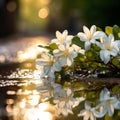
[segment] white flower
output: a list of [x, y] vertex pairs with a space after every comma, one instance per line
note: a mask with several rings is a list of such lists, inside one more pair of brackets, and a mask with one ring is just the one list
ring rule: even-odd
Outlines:
[[74, 114], [73, 113], [72, 109], [77, 106], [80, 102], [84, 100], [84, 98], [83, 97], [77, 98], [73, 98], [73, 94], [71, 89], [69, 89], [65, 92], [64, 92], [63, 96], [59, 97], [59, 98], [54, 100], [54, 101], [56, 104], [56, 111], [58, 115], [63, 114], [61, 115], [67, 116], [70, 112], [70, 114]]
[[61, 69], [61, 67], [57, 60], [54, 58], [55, 57], [48, 53], [45, 54], [45, 53], [40, 56], [42, 57], [36, 60], [36, 64], [40, 66], [44, 66], [43, 67], [42, 75], [41, 76], [45, 77], [46, 76], [54, 78], [54, 72], [56, 71], [60, 71]]
[[83, 120], [90, 120], [88, 119], [92, 120], [96, 120], [96, 117], [94, 115], [94, 109], [92, 108], [91, 107], [89, 102], [85, 102], [85, 109], [80, 111], [81, 112], [77, 115], [79, 116], [83, 116]]
[[101, 114], [104, 114], [104, 116], [107, 112], [109, 116], [112, 116], [114, 113], [114, 109], [120, 109], [120, 101], [115, 97], [110, 97], [110, 93], [107, 88], [105, 88], [101, 91], [100, 96], [100, 104], [96, 106], [96, 109], [100, 108], [101, 110], [102, 108]]
[[102, 60], [102, 62], [103, 60], [106, 65], [110, 60], [110, 55], [115, 56], [119, 53], [120, 47], [119, 49], [120, 40], [115, 40], [114, 42], [114, 37], [111, 33], [107, 38], [107, 36], [103, 38], [101, 38], [101, 42], [96, 42], [96, 43], [101, 49], [100, 53], [100, 57]]
[[85, 50], [84, 49], [80, 49], [82, 48], [74, 44], [72, 46], [77, 53], [85, 54]]
[[51, 39], [51, 43], [56, 43], [58, 46], [58, 44], [71, 43], [71, 41], [73, 37], [72, 35], [68, 35], [68, 31], [66, 30], [64, 30], [63, 33], [61, 33], [58, 31], [56, 31], [56, 38], [52, 40]]
[[66, 44], [62, 45], [59, 45], [57, 50], [56, 48], [53, 52], [54, 56], [59, 60], [59, 62], [61, 65], [62, 66], [66, 65], [71, 66], [73, 62], [75, 57], [77, 56], [77, 51], [76, 53], [74, 49], [71, 45], [70, 47], [70, 44]]
[[96, 31], [96, 26], [94, 25], [92, 26], [91, 26], [90, 30], [85, 26], [83, 26], [83, 28], [84, 34], [83, 32], [79, 32], [77, 35], [80, 39], [80, 40], [85, 42], [85, 50], [86, 50], [90, 49], [91, 45], [91, 43], [95, 43], [96, 41], [96, 39], [98, 39], [106, 35], [105, 34], [105, 33], [101, 31]]
[[41, 94], [41, 99], [46, 99], [44, 98], [48, 99], [52, 97], [57, 98], [59, 97], [57, 96], [64, 96], [64, 93], [61, 85], [54, 82], [55, 81], [43, 79], [41, 81], [41, 85], [40, 83], [37, 87], [37, 89], [40, 93], [41, 91], [42, 96]]

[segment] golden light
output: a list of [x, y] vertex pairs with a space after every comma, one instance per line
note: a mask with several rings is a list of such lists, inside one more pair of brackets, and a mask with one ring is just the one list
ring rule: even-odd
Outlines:
[[41, 95], [29, 95], [28, 102], [30, 105], [34, 106], [39, 104], [40, 96]]
[[15, 95], [16, 93], [16, 91], [8, 90], [7, 93], [9, 95]]
[[54, 120], [54, 119], [53, 115], [49, 112], [39, 112], [39, 115], [38, 113], [40, 120]]
[[46, 7], [42, 8], [41, 8], [38, 13], [38, 16], [43, 19], [46, 19], [44, 18], [48, 17], [49, 13], [49, 9]]
[[[24, 62], [26, 60], [31, 59], [35, 59], [36, 57], [36, 56], [35, 52], [33, 48], [30, 48], [24, 51], [18, 51], [17, 56], [19, 62]], [[30, 52], [27, 51], [31, 51], [31, 55]]]
[[13, 110], [12, 111], [11, 105], [7, 105], [6, 107], [6, 111], [10, 114], [8, 115], [11, 115]]
[[21, 108], [25, 108], [26, 104], [26, 100], [24, 98], [23, 100], [19, 102], [19, 107]]
[[10, 104], [9, 105], [14, 103], [14, 100], [12, 99], [7, 99], [6, 102], [6, 104]]
[[50, 105], [46, 103], [42, 103], [40, 104], [39, 105], [39, 110], [42, 111], [47, 111], [47, 109], [48, 109]]
[[4, 63], [5, 61], [5, 56], [4, 55], [0, 55], [0, 63]]
[[9, 1], [7, 5], [6, 8], [9, 12], [14, 12], [16, 10], [17, 6], [15, 2], [14, 1], [10, 1], [10, 3]]
[[13, 116], [13, 120], [19, 119], [26, 120], [55, 120], [55, 110], [54, 106], [46, 102], [44, 103], [39, 103], [40, 97], [36, 91], [31, 92], [34, 94], [27, 95], [25, 98], [19, 97], [22, 99], [20, 100], [19, 98], [18, 103], [17, 101], [15, 105], [14, 103], [14, 107], [11, 107], [10, 105], [6, 107], [6, 109], [10, 116], [11, 115]]
[[50, 2], [50, 0], [42, 0], [40, 1], [42, 5], [48, 5]]
[[30, 0], [21, 0], [24, 1], [25, 4], [29, 4], [30, 2]]
[[37, 46], [40, 44], [45, 45], [46, 45], [49, 40], [47, 37], [30, 37], [28, 38], [23, 38], [23, 40], [27, 42], [27, 40], [29, 44], [27, 44], [26, 48], [22, 50], [19, 50], [17, 53], [17, 61], [19, 62], [23, 62], [27, 60], [32, 60], [36, 59], [37, 55], [44, 49]]

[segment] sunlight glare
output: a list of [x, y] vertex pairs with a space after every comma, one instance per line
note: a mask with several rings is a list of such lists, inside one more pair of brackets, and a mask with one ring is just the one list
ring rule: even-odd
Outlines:
[[[20, 98], [17, 103], [14, 105], [13, 113], [14, 119], [12, 120], [17, 120], [18, 118], [24, 120], [55, 120], [55, 110], [53, 106], [51, 104], [47, 103], [39, 103], [40, 101], [40, 95], [36, 94], [36, 91], [31, 92], [34, 94], [27, 95], [24, 99], [22, 97], [20, 101]], [[9, 114], [11, 114], [11, 110], [9, 106], [7, 109], [7, 110]]]
[[50, 2], [50, 0], [40, 0], [41, 4], [44, 5], [48, 5]]
[[19, 50], [17, 53], [17, 61], [21, 63], [22, 62], [26, 61], [27, 60], [32, 60], [36, 59], [37, 55], [44, 49], [37, 46], [41, 43], [42, 45], [46, 45], [44, 44], [48, 43], [46, 42], [50, 40], [46, 37], [34, 37], [32, 38], [28, 38], [30, 39], [29, 42], [29, 43], [24, 50]]
[[46, 7], [42, 8], [41, 8], [38, 13], [38, 16], [43, 19], [47, 18], [49, 14], [49, 9]]

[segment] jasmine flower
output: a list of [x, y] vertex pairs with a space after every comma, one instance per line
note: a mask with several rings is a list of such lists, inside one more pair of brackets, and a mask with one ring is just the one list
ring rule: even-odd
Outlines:
[[48, 53], [44, 53], [40, 56], [42, 57], [36, 60], [36, 64], [39, 66], [43, 66], [42, 75], [41, 76], [43, 77], [48, 76], [49, 77], [54, 78], [54, 72], [56, 71], [60, 71], [61, 69], [61, 67], [59, 63], [54, 57], [54, 56]]
[[92, 108], [91, 107], [89, 102], [85, 102], [85, 109], [80, 111], [81, 112], [77, 115], [80, 116], [78, 117], [83, 116], [83, 120], [90, 120], [88, 119], [92, 120], [96, 120], [96, 118], [94, 114], [94, 109]]
[[91, 44], [96, 42], [96, 39], [98, 39], [106, 35], [105, 34], [105, 33], [101, 31], [96, 31], [96, 26], [94, 25], [92, 25], [90, 29], [90, 30], [85, 26], [83, 26], [83, 28], [84, 34], [83, 32], [79, 32], [77, 35], [80, 39], [80, 40], [85, 42], [85, 50], [89, 50], [91, 46]]
[[80, 102], [84, 100], [84, 98], [83, 97], [77, 98], [73, 98], [73, 93], [71, 89], [67, 89], [66, 93], [65, 91], [63, 95], [64, 96], [59, 97], [61, 98], [55, 99], [54, 100], [54, 101], [56, 104], [55, 108], [56, 106], [56, 111], [57, 113], [56, 114], [60, 115], [61, 114], [65, 116], [67, 116], [70, 112], [70, 114], [74, 114], [73, 113], [72, 109], [77, 106]]
[[66, 30], [65, 29], [62, 33], [58, 31], [56, 31], [56, 38], [51, 40], [51, 43], [56, 43], [58, 46], [58, 44], [71, 43], [71, 41], [73, 37], [72, 35], [68, 35], [68, 31]]
[[120, 109], [120, 101], [115, 97], [110, 97], [110, 93], [107, 88], [105, 88], [101, 91], [100, 96], [100, 104], [95, 107], [97, 108], [101, 108], [102, 109], [101, 114], [103, 114], [105, 115], [107, 112], [109, 116], [112, 116], [114, 114], [114, 110], [116, 109]]
[[59, 45], [57, 50], [56, 48], [53, 52], [54, 55], [58, 60], [61, 65], [62, 66], [66, 65], [71, 66], [73, 62], [75, 57], [77, 57], [77, 52], [73, 49], [75, 48], [69, 45], [71, 44], [63, 44], [65, 45], [61, 44], [63, 45]]
[[119, 48], [120, 40], [114, 40], [114, 37], [111, 33], [107, 38], [107, 36], [103, 38], [101, 38], [101, 42], [97, 42], [96, 44], [101, 48], [100, 53], [100, 57], [102, 60], [102, 62], [103, 60], [106, 65], [110, 60], [110, 57], [111, 55], [115, 57], [115, 55], [116, 57], [119, 52]]

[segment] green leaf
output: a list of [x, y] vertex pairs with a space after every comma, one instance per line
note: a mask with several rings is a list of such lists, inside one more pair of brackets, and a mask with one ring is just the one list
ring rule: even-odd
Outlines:
[[118, 68], [120, 68], [120, 60], [118, 58], [114, 58], [112, 61], [112, 64], [116, 66]]
[[51, 49], [50, 46], [48, 46], [38, 45], [38, 47], [44, 48], [50, 50]]
[[97, 29], [95, 30], [99, 31], [103, 31], [102, 28], [101, 28], [97, 26]]
[[72, 40], [72, 44], [74, 44], [82, 48], [84, 48], [84, 42], [80, 41], [79, 37], [75, 36]]
[[38, 47], [44, 48], [44, 46], [42, 45], [38, 45]]
[[98, 56], [98, 55], [95, 51], [91, 49], [91, 50], [86, 51], [85, 54], [87, 58], [87, 59], [91, 60], [95, 60], [95, 61], [99, 59]]
[[116, 25], [114, 25], [113, 28], [113, 34], [115, 38], [115, 39], [119, 39], [120, 37], [118, 36], [120, 32], [120, 27]]
[[120, 39], [120, 33], [119, 31], [118, 36]]
[[108, 35], [113, 33], [113, 28], [110, 26], [106, 26], [105, 29], [105, 31], [107, 34]]
[[58, 48], [58, 46], [54, 43], [48, 45], [47, 46], [39, 45], [37, 46], [43, 48], [50, 50], [53, 50]]
[[120, 93], [120, 84], [116, 85], [112, 88], [112, 91], [116, 93]]
[[86, 88], [86, 84], [82, 84], [81, 82], [74, 82], [73, 86], [74, 84], [74, 89], [77, 90], [84, 90]]
[[57, 49], [58, 49], [58, 46], [54, 43], [50, 44], [49, 46], [52, 50]]
[[113, 120], [113, 117], [108, 115], [107, 113], [105, 116], [105, 120]]
[[86, 96], [87, 100], [93, 101], [94, 99], [94, 103], [97, 97], [98, 97], [98, 93], [93, 91], [87, 91], [87, 95]]

